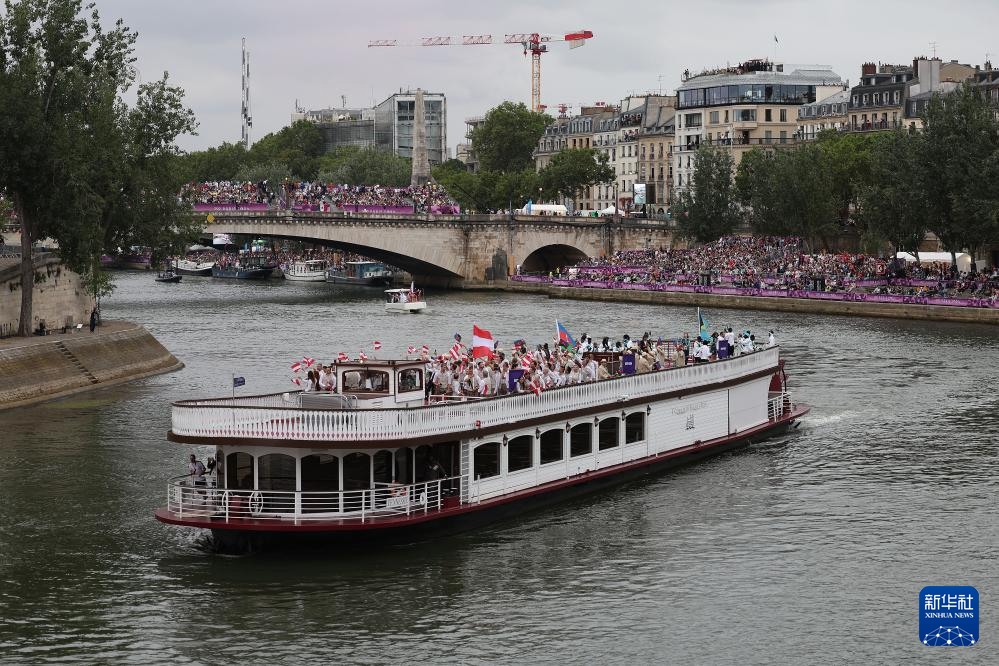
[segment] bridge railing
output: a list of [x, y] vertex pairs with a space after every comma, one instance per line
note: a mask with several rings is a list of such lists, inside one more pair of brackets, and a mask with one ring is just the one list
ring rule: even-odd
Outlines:
[[538, 418], [558, 419], [560, 414], [583, 409], [611, 409], [619, 402], [723, 382], [777, 366], [778, 349], [771, 348], [731, 359], [547, 390], [536, 396], [532, 393], [428, 407], [342, 410], [305, 409], [282, 406], [282, 395], [181, 401], [172, 404], [172, 434], [198, 439], [229, 438], [337, 442], [397, 440], [464, 432]]
[[[581, 216], [547, 216], [496, 214], [460, 214], [456, 215], [424, 213], [407, 214], [382, 212], [322, 211], [298, 211], [278, 209], [274, 210], [221, 210], [212, 213], [215, 219], [211, 224], [219, 225], [235, 221], [248, 222], [256, 220], [269, 223], [286, 224], [317, 223], [366, 220], [375, 221], [480, 223], [496, 224], [505, 223], [540, 225], [562, 225], [592, 227], [600, 227], [615, 223], [612, 218], [593, 218]], [[669, 220], [634, 218], [621, 218], [618, 223], [626, 226], [647, 227], [661, 229], [676, 226]], [[206, 212], [198, 211], [195, 215], [202, 216]]]

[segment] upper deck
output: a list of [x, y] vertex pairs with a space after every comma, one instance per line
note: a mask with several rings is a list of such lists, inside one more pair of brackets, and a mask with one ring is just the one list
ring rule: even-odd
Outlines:
[[[239, 443], [266, 446], [296, 446], [317, 442], [368, 448], [409, 440], [444, 441], [488, 434], [510, 428], [512, 424], [525, 425], [548, 422], [616, 404], [623, 406], [685, 395], [734, 384], [775, 373], [778, 369], [779, 351], [776, 347], [724, 360], [549, 389], [538, 395], [526, 393], [424, 406], [421, 400], [413, 400], [411, 390], [404, 401], [396, 401], [392, 388], [376, 403], [356, 398], [332, 401], [329, 408], [309, 406], [309, 394], [283, 393], [244, 397], [178, 401], [172, 404], [172, 423], [169, 440], [187, 443]], [[384, 365], [396, 368], [387, 376], [391, 386], [412, 387], [413, 378], [401, 376], [419, 365], [412, 362], [373, 362], [364, 367], [374, 370]], [[356, 362], [338, 366], [338, 378], [358, 368]], [[423, 376], [418, 379], [422, 397]]]

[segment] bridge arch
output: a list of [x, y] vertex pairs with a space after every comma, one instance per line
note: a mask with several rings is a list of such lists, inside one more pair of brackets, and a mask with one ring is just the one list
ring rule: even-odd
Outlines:
[[555, 243], [539, 247], [526, 256], [521, 263], [521, 273], [547, 273], [561, 267], [573, 265], [588, 258], [587, 253], [580, 249], [571, 245]]

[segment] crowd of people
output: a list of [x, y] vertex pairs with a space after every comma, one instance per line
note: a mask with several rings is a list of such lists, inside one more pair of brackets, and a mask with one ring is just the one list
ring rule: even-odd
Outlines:
[[994, 267], [975, 273], [953, 271], [948, 261], [929, 264], [908, 263], [900, 259], [888, 259], [857, 253], [808, 253], [801, 238], [785, 237], [728, 237], [694, 248], [620, 251], [609, 257], [590, 259], [551, 276], [616, 283], [659, 285], [687, 285], [708, 284], [767, 290], [814, 290], [831, 292], [873, 289], [872, 293], [885, 293], [915, 296], [972, 296], [982, 298], [999, 298], [999, 269]]
[[384, 208], [412, 208], [416, 213], [456, 214], [461, 211], [442, 186], [432, 182], [419, 187], [390, 187], [378, 185], [357, 186], [313, 181], [289, 181], [274, 185], [265, 180], [256, 183], [236, 181], [218, 181], [188, 184], [183, 193], [193, 204], [216, 206], [236, 207], [262, 204], [280, 208], [328, 211], [340, 210], [351, 211], [367, 207]]

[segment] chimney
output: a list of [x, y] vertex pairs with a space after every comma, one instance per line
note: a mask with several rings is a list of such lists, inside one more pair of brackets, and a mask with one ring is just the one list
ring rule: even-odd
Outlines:
[[877, 68], [874, 62], [867, 62], [862, 65], [862, 76], [868, 76], [876, 74]]

